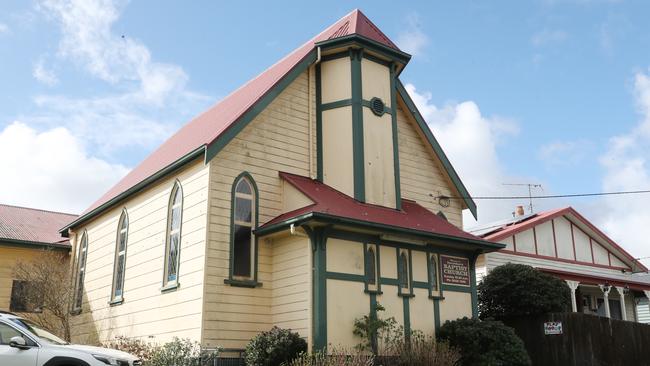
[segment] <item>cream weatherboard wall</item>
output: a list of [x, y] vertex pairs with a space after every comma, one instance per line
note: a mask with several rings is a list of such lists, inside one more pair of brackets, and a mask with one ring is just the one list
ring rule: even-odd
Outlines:
[[310, 128], [310, 112], [314, 123], [315, 83], [309, 80], [314, 74], [306, 71], [300, 75], [210, 161], [210, 197], [208, 245], [206, 255], [206, 284], [204, 298], [203, 341], [207, 346], [220, 345], [226, 348], [242, 348], [254, 335], [275, 325], [286, 326], [298, 331], [306, 338], [309, 334], [310, 277], [311, 273], [309, 243], [307, 238], [291, 239], [258, 240], [258, 288], [235, 287], [223, 282], [229, 277], [231, 196], [233, 182], [243, 172], [248, 172], [255, 181], [259, 191], [259, 226], [282, 213], [287, 204], [283, 203], [283, 184], [278, 172], [283, 171], [304, 176], [310, 176], [310, 133], [315, 137], [314, 127]]
[[[91, 344], [108, 340], [118, 336], [145, 338], [150, 341], [163, 342], [178, 336], [200, 340], [201, 330], [208, 196], [208, 168], [201, 159], [197, 159], [176, 172], [131, 197], [124, 202], [77, 228], [71, 238], [74, 244], [73, 253], [78, 254], [77, 245], [85, 229], [88, 236], [88, 251], [86, 269], [85, 290], [81, 313], [72, 317], [73, 341]], [[183, 192], [183, 207], [181, 231], [179, 286], [176, 290], [161, 292], [163, 273], [168, 207], [171, 191], [176, 180], [180, 182]], [[129, 219], [123, 303], [118, 305], [109, 305], [113, 273], [118, 221], [123, 208], [127, 210]]]

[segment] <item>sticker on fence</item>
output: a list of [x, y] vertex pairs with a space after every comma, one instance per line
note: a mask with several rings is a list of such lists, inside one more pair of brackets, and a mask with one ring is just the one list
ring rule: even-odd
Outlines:
[[545, 335], [554, 335], [563, 334], [562, 323], [563, 322], [545, 322], [544, 325], [544, 331]]

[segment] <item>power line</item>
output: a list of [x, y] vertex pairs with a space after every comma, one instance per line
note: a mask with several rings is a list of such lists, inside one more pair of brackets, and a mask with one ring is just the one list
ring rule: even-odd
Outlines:
[[450, 197], [444, 196], [439, 196], [435, 198], [461, 199], [486, 200], [504, 200], [527, 199], [540, 199], [563, 198], [585, 197], [618, 195], [641, 194], [645, 194], [650, 193], [650, 190], [637, 190], [633, 191], [621, 191], [607, 192], [589, 193], [567, 194], [546, 195], [528, 196], [529, 195], [523, 196], [454, 196]]

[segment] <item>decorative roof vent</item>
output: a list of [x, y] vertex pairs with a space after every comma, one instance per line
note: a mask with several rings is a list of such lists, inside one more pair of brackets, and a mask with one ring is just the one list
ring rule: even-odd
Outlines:
[[373, 97], [370, 101], [370, 106], [373, 113], [378, 116], [382, 116], [385, 112], [385, 105], [383, 101], [379, 98], [377, 97]]

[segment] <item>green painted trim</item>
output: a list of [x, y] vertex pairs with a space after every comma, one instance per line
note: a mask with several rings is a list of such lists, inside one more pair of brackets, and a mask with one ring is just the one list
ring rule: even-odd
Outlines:
[[327, 271], [326, 274], [326, 278], [328, 279], [335, 280], [348, 281], [353, 282], [366, 283], [366, 277], [363, 275], [353, 274], [338, 272], [333, 272]]
[[320, 110], [323, 111], [352, 105], [352, 100], [350, 99], [343, 99], [345, 100], [341, 100], [333, 102], [322, 104], [320, 106]]
[[398, 279], [384, 277], [380, 277], [380, 280], [382, 284], [394, 286], [399, 286]]
[[411, 113], [412, 113], [422, 132], [423, 132], [429, 143], [440, 160], [447, 173], [458, 191], [463, 198], [463, 200], [473, 215], [474, 218], [477, 218], [477, 210], [476, 205], [463, 183], [444, 152], [432, 133], [404, 86], [399, 79], [396, 79], [397, 86], [397, 90]]
[[326, 349], [327, 345], [327, 281], [326, 270], [327, 266], [326, 259], [326, 244], [329, 227], [319, 227], [313, 229], [312, 239], [313, 245], [313, 311], [312, 315], [313, 321], [313, 351], [321, 351]]
[[[262, 236], [281, 231], [289, 228], [291, 224], [299, 226], [309, 221], [316, 221], [331, 224], [339, 224], [368, 229], [368, 228], [393, 233], [403, 234], [432, 240], [445, 241], [456, 243], [471, 245], [471, 248], [452, 250], [438, 248], [434, 251], [444, 254], [454, 254], [466, 256], [468, 251], [472, 249], [480, 249], [484, 252], [490, 252], [505, 248], [505, 244], [494, 243], [482, 240], [478, 240], [463, 238], [430, 232], [403, 228], [365, 221], [336, 216], [319, 212], [310, 212], [305, 214], [256, 230], [256, 234]], [[410, 247], [415, 249], [422, 250], [421, 246], [405, 243], [397, 243], [401, 247]], [[395, 242], [387, 241], [380, 241], [381, 245], [396, 246]]]
[[363, 114], [362, 107], [362, 79], [361, 56], [364, 50], [358, 50], [350, 49], [351, 67], [351, 80], [352, 86], [351, 90], [352, 108], [352, 132], [353, 144], [354, 198], [359, 201], [365, 202], [365, 169], [364, 146]]
[[152, 183], [176, 171], [190, 161], [205, 153], [206, 147], [201, 145], [200, 147], [187, 154], [166, 167], [162, 169], [125, 191], [119, 194], [113, 198], [89, 212], [84, 214], [60, 230], [58, 231], [65, 237], [67, 237], [69, 229], [76, 227], [85, 222], [97, 216], [107, 209], [113, 206], [134, 194], [139, 192], [148, 187]]
[[[224, 283], [232, 286], [247, 287], [258, 287], [262, 285], [258, 281], [258, 235], [255, 233], [259, 223], [259, 191], [256, 182], [250, 172], [244, 171], [235, 178], [231, 187], [231, 202], [229, 236], [230, 245], [229, 260], [229, 275], [228, 279], [224, 279]], [[252, 280], [245, 280], [235, 279], [233, 274], [234, 260], [234, 221], [235, 199], [235, 191], [237, 183], [243, 178], [246, 178], [250, 183], [252, 185], [254, 198], [255, 220], [252, 230], [254, 237], [254, 264], [252, 270], [253, 277]]]
[[[376, 320], [378, 316], [377, 315], [377, 301], [376, 294], [374, 293], [370, 293], [369, 297], [370, 303], [370, 315], [371, 319]], [[376, 355], [378, 352], [378, 345], [377, 332], [374, 332], [371, 337], [371, 347], [372, 353]]]
[[342, 58], [348, 57], [349, 54], [347, 50], [345, 51], [343, 51], [331, 54], [321, 56], [321, 62], [329, 61]]
[[469, 259], [470, 263], [470, 280], [472, 311], [472, 318], [478, 318], [478, 302], [477, 291], [476, 274], [475, 269], [476, 271], [476, 261], [478, 257], [478, 254], [475, 254]]
[[403, 301], [404, 332], [405, 338], [407, 342], [409, 342], [411, 333], [410, 314], [410, 297], [403, 297], [402, 301]]
[[436, 337], [438, 333], [441, 325], [440, 322], [440, 305], [439, 303], [440, 299], [433, 299], [434, 313], [434, 321], [435, 331]]
[[213, 158], [236, 136], [261, 112], [281, 93], [301, 74], [308, 69], [311, 64], [316, 61], [317, 52], [315, 47], [295, 66], [287, 73], [269, 90], [261, 97], [245, 112], [213, 141], [207, 147], [205, 154], [205, 160], [206, 164]]
[[409, 285], [409, 289], [410, 295], [414, 296], [413, 283], [413, 274], [412, 255], [412, 251], [409, 247], [408, 252], [408, 267]]
[[[371, 110], [372, 112], [372, 102], [368, 100], [364, 99], [362, 99], [361, 103], [363, 107], [365, 107]], [[377, 116], [380, 117], [384, 114], [388, 114], [392, 115], [393, 113], [393, 109], [385, 105], [385, 101], [384, 103], [384, 109], [381, 115]]]
[[[429, 298], [435, 299], [437, 298], [444, 299], [443, 291], [441, 284], [441, 275], [442, 275], [440, 267], [440, 253], [429, 252], [427, 255], [427, 263], [428, 285]], [[436, 258], [436, 276], [437, 284], [436, 282], [437, 290], [438, 295], [434, 295], [433, 286], [431, 279], [431, 274], [432, 270], [431, 265], [431, 258], [435, 256]]]
[[371, 54], [365, 53], [364, 52], [363, 58], [368, 59], [366, 60], [372, 61], [381, 65], [389, 67], [392, 63], [391, 61], [387, 61], [383, 59], [377, 57]]
[[390, 70], [390, 76], [391, 110], [394, 111], [391, 115], [391, 119], [392, 129], [394, 169], [395, 185], [396, 209], [401, 210], [402, 207], [401, 198], [400, 163], [399, 156], [398, 131], [397, 118], [397, 112], [396, 91], [395, 81], [396, 79], [396, 65], [391, 63]]
[[46, 243], [6, 238], [0, 238], [0, 246], [14, 247], [38, 250], [55, 250], [66, 251], [66, 252], [71, 250], [71, 245], [67, 245], [52, 243]]
[[316, 91], [315, 95], [316, 99], [316, 128], [317, 138], [316, 136], [317, 144], [317, 180], [323, 183], [323, 139], [322, 116], [322, 104], [321, 81], [321, 65], [317, 64], [315, 67], [315, 85]]
[[461, 286], [455, 285], [450, 285], [444, 284], [440, 287], [444, 290], [447, 291], [455, 292], [472, 293], [472, 291], [470, 287]]
[[341, 47], [348, 45], [360, 45], [373, 51], [374, 52], [390, 59], [398, 61], [404, 64], [408, 63], [411, 57], [411, 55], [395, 49], [355, 33], [347, 36], [327, 40], [315, 43], [315, 47], [321, 47], [322, 50], [327, 49]]
[[430, 286], [428, 282], [418, 281], [413, 281], [412, 286], [413, 287], [415, 288], [426, 289], [430, 288]]

